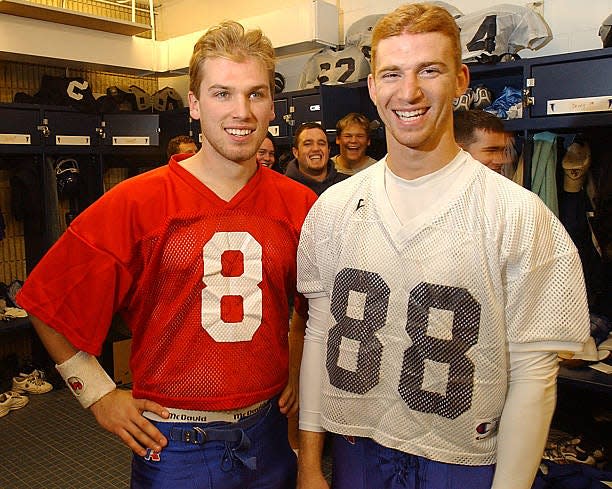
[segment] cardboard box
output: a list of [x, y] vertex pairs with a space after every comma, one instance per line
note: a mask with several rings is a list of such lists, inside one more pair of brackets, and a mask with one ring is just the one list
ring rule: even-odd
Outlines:
[[132, 376], [129, 367], [129, 361], [131, 349], [131, 338], [113, 342], [113, 380], [119, 385], [132, 383]]
[[129, 361], [131, 349], [131, 338], [122, 338], [107, 339], [103, 347], [103, 350], [99, 360], [102, 366], [112, 379], [119, 385], [124, 385], [132, 382], [132, 377], [129, 368]]

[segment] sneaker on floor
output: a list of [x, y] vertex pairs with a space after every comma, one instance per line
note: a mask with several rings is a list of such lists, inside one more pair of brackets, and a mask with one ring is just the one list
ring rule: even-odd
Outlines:
[[50, 391], [54, 388], [50, 383], [45, 381], [41, 378], [33, 375], [25, 376], [20, 375], [13, 378], [12, 385], [13, 390], [20, 393], [42, 394]]
[[28, 397], [19, 393], [13, 391], [10, 391], [0, 394], [0, 417], [5, 416], [10, 410], [14, 410], [19, 409], [25, 406], [29, 401]]
[[30, 377], [39, 378], [44, 380], [46, 377], [44, 370], [34, 369], [29, 373], [21, 372], [18, 375], [21, 377]]

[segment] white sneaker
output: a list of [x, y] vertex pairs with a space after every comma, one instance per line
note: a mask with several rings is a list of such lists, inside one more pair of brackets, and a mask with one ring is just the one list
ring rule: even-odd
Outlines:
[[10, 410], [14, 410], [19, 409], [25, 406], [29, 401], [28, 397], [19, 393], [13, 391], [10, 391], [0, 394], [0, 417], [6, 416]]
[[28, 373], [20, 372], [18, 375], [21, 377], [31, 377], [40, 378], [44, 380], [46, 377], [45, 372], [42, 370], [34, 369], [32, 372]]
[[39, 394], [46, 393], [52, 390], [53, 386], [38, 376], [31, 374], [32, 375], [24, 376], [20, 375], [16, 377], [13, 377], [12, 386], [13, 390], [19, 393], [24, 393], [26, 392], [34, 394]]

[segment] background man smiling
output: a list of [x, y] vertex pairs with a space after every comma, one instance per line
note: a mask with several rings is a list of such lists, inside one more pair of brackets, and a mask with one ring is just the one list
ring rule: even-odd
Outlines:
[[347, 178], [349, 176], [338, 172], [329, 158], [329, 145], [325, 131], [319, 123], [309, 122], [299, 126], [295, 133], [292, 150], [295, 159], [289, 162], [285, 175], [307, 186], [319, 195], [332, 185]]
[[365, 154], [370, 144], [370, 122], [368, 118], [362, 114], [353, 112], [348, 114], [338, 121], [336, 125], [336, 144], [338, 145], [340, 154], [332, 158], [337, 171], [348, 175], [352, 175], [372, 165], [376, 160]]

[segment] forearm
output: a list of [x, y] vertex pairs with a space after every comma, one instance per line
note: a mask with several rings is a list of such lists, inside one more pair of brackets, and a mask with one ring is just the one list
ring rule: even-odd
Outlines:
[[56, 368], [72, 392], [83, 407], [88, 408], [117, 387], [114, 382], [107, 374], [94, 356], [76, 349], [66, 338], [39, 319], [32, 316], [31, 320], [43, 344], [56, 364]]
[[299, 429], [300, 453], [298, 464], [298, 470], [302, 476], [309, 476], [311, 475], [318, 476], [322, 474], [322, 457], [326, 432], [318, 432], [308, 431]]
[[30, 315], [29, 318], [38, 335], [53, 361], [57, 364], [61, 364], [75, 355], [78, 351], [65, 337], [56, 331], [41, 320], [34, 316]]
[[329, 489], [329, 486], [323, 474], [321, 462], [325, 437], [325, 432], [321, 425], [321, 388], [322, 364], [325, 334], [329, 312], [329, 298], [325, 296], [309, 299], [308, 322], [304, 341], [303, 354], [300, 376], [300, 417], [299, 421], [300, 429], [299, 433], [300, 453], [298, 464], [298, 489]]
[[289, 377], [295, 381], [296, 385], [299, 381], [300, 367], [302, 359], [304, 342], [304, 338], [306, 326], [306, 320], [301, 315], [294, 311], [291, 321], [289, 333]]
[[[500, 422], [497, 446], [497, 464], [492, 489], [530, 489], [540, 463], [556, 401], [556, 389], [557, 357], [556, 353], [524, 353], [519, 356], [518, 361], [511, 362], [514, 366], [504, 408]], [[518, 358], [511, 353], [511, 358]]]

